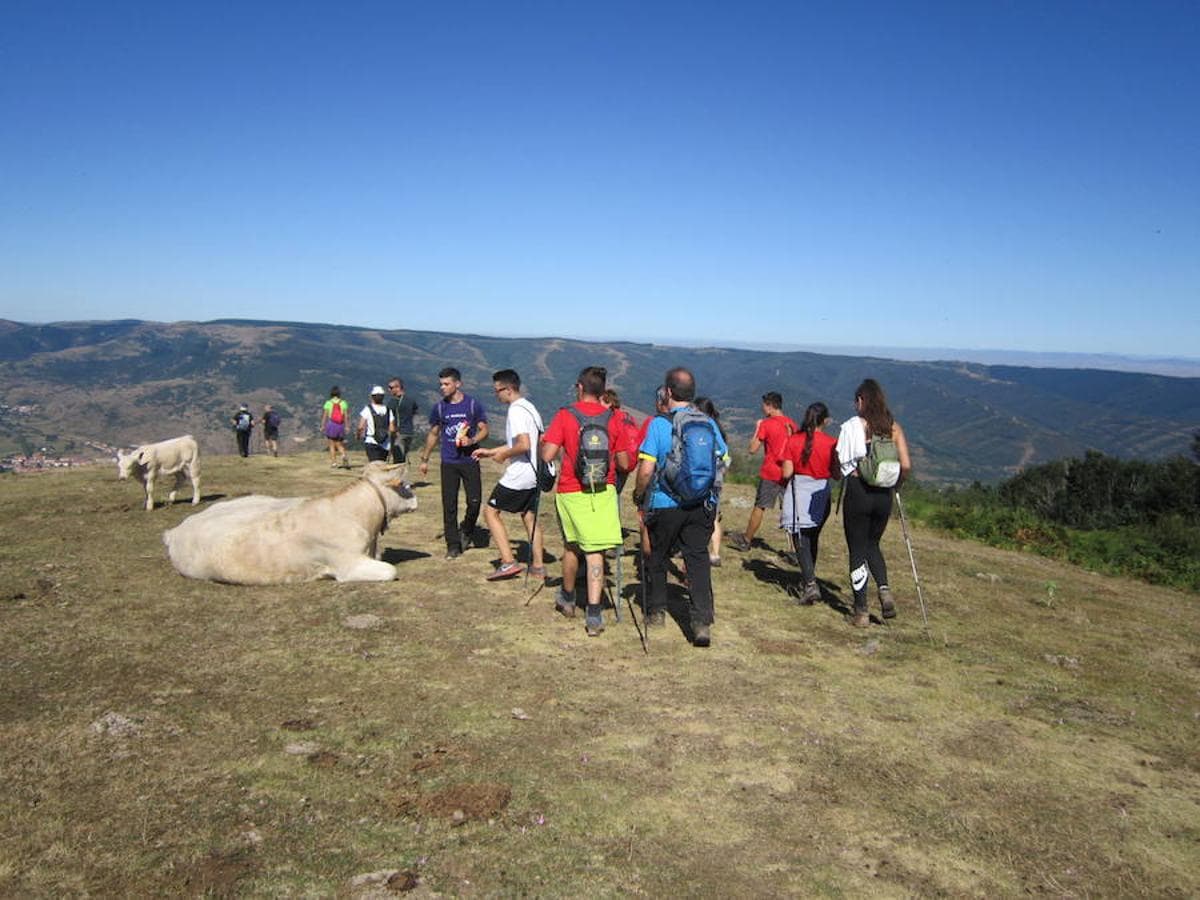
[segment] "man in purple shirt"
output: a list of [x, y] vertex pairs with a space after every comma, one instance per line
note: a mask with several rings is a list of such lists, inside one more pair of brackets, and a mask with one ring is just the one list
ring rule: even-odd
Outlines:
[[[472, 457], [473, 450], [489, 435], [485, 409], [477, 400], [463, 392], [460, 370], [447, 366], [438, 373], [441, 399], [430, 411], [429, 420], [430, 428], [421, 456], [420, 473], [426, 475], [433, 449], [440, 441], [441, 487], [444, 532], [447, 548], [446, 559], [456, 559], [472, 541], [482, 503], [482, 489], [479, 462]], [[464, 518], [460, 526], [457, 519], [459, 485], [464, 489], [466, 499]]]

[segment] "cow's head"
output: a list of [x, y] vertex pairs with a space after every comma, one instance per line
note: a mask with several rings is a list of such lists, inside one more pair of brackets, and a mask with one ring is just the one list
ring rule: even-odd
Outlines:
[[414, 511], [418, 504], [412, 484], [405, 480], [407, 464], [388, 465], [382, 462], [371, 462], [364, 468], [363, 477], [394, 497], [394, 504], [391, 498], [387, 503], [389, 516]]
[[118, 479], [123, 480], [128, 479], [133, 473], [138, 460], [138, 455], [137, 451], [126, 452], [119, 450], [116, 459], [118, 470]]

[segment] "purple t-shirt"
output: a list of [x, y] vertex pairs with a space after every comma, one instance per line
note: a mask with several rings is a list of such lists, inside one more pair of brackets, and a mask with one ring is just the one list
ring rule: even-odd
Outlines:
[[462, 400], [456, 403], [441, 400], [432, 407], [429, 417], [430, 427], [440, 427], [440, 451], [441, 461], [446, 464], [479, 464], [470, 455], [477, 445], [457, 446], [454, 442], [460, 426], [464, 423], [469, 426], [469, 433], [474, 434], [475, 427], [479, 424], [487, 421], [485, 409], [473, 397], [464, 394]]

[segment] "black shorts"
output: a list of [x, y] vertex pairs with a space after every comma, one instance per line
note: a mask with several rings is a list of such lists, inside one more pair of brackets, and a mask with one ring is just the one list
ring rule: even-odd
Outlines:
[[364, 443], [364, 448], [369, 461], [387, 461], [388, 457], [388, 450], [379, 446], [374, 444]]
[[498, 483], [494, 488], [487, 502], [489, 506], [499, 511], [520, 514], [533, 511], [537, 498], [538, 491], [536, 487], [524, 490], [515, 490]]
[[264, 428], [264, 440], [278, 440], [278, 429]]

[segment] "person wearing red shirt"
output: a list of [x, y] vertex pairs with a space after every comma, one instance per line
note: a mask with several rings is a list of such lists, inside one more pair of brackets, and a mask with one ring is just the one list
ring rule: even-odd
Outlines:
[[[589, 636], [599, 635], [604, 629], [601, 603], [604, 584], [604, 551], [621, 546], [622, 538], [615, 485], [617, 469], [628, 471], [631, 463], [624, 428], [616, 416], [600, 402], [606, 383], [606, 369], [593, 366], [581, 370], [575, 386], [577, 402], [558, 411], [543, 436], [542, 459], [551, 463], [562, 453], [555, 499], [565, 546], [562, 584], [556, 595], [556, 610], [571, 618], [576, 612], [575, 588], [581, 559], [586, 563], [586, 628]], [[586, 444], [581, 448], [581, 441], [601, 443], [596, 427], [607, 433], [608, 448], [604, 458], [590, 458]]]
[[781, 473], [780, 462], [788, 439], [799, 430], [795, 422], [782, 411], [783, 401], [780, 393], [771, 391], [762, 396], [762, 406], [763, 418], [759, 420], [748, 450], [752, 455], [762, 448], [765, 455], [760, 469], [755, 503], [744, 534], [731, 534], [730, 543], [739, 551], [748, 551], [761, 524], [765, 509], [777, 503], [783, 493], [784, 481]]
[[800, 602], [805, 605], [811, 605], [821, 598], [815, 575], [819, 536], [830, 509], [831, 490], [830, 479], [840, 479], [841, 472], [836, 450], [837, 440], [822, 430], [831, 420], [825, 403], [815, 402], [807, 408], [800, 431], [790, 437], [785, 447], [781, 467], [783, 477], [789, 480], [783, 495], [783, 508], [780, 521], [781, 527], [789, 533], [800, 567], [803, 587]]
[[[600, 399], [601, 403], [606, 407], [614, 411], [614, 415], [619, 421], [624, 431], [624, 442], [632, 457], [634, 449], [640, 446], [640, 437], [644, 435], [644, 426], [639, 426], [635, 418], [628, 412], [622, 409], [619, 394], [614, 390], [610, 388], [604, 391]], [[626, 481], [630, 473], [618, 469], [616, 479], [616, 487], [618, 495], [622, 493]]]

